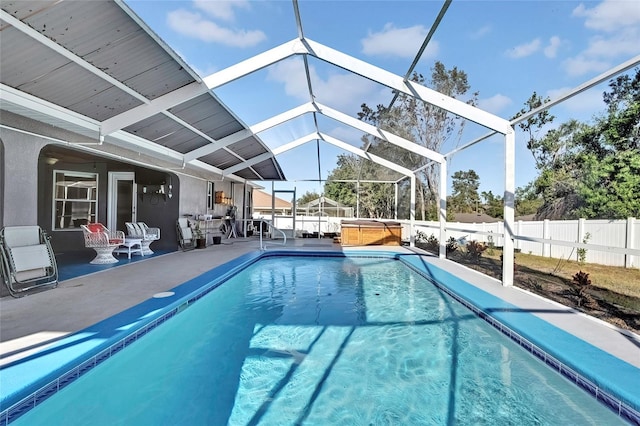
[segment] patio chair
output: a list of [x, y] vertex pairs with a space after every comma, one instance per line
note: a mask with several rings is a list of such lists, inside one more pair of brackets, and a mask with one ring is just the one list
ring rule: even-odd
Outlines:
[[125, 223], [127, 230], [127, 237], [132, 238], [138, 238], [142, 240], [142, 255], [149, 255], [154, 253], [149, 247], [151, 243], [160, 239], [160, 228], [149, 227], [143, 222], [127, 222]]
[[196, 245], [196, 240], [193, 234], [187, 218], [178, 218], [177, 223], [177, 229], [178, 241], [180, 246], [182, 250], [188, 250], [195, 249]]
[[21, 293], [44, 286], [58, 286], [58, 271], [54, 253], [49, 241], [50, 237], [38, 226], [34, 226], [15, 226], [3, 228], [0, 232], [0, 251], [2, 278], [12, 297], [19, 297]]
[[84, 235], [85, 243], [85, 247], [94, 249], [96, 253], [96, 257], [89, 263], [93, 264], [105, 264], [116, 263], [119, 261], [113, 255], [113, 251], [125, 242], [124, 231], [109, 231], [102, 223], [91, 223], [86, 225], [81, 225]]

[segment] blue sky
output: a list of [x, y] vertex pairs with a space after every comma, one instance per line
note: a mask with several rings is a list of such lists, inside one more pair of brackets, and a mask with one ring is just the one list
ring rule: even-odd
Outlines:
[[[553, 98], [640, 53], [640, 4], [639, 0], [571, 1], [458, 1], [454, 0], [415, 70], [428, 77], [434, 61], [442, 61], [447, 68], [457, 67], [467, 73], [471, 90], [479, 92], [479, 107], [507, 119], [516, 113], [533, 92]], [[126, 0], [127, 4], [202, 77], [223, 69], [297, 37], [297, 30], [292, 1], [182, 1]], [[299, 7], [305, 37], [399, 75], [406, 73], [442, 5], [441, 1], [364, 1], [299, 1]], [[279, 63], [217, 89], [215, 94], [248, 126], [309, 101], [304, 74], [300, 72], [300, 58]], [[316, 60], [311, 60], [312, 82], [317, 101], [354, 117], [362, 103], [387, 105], [392, 97], [389, 89]], [[325, 178], [335, 166], [335, 156], [344, 152], [325, 143], [320, 143], [321, 165], [315, 163], [317, 144], [311, 143], [277, 157], [289, 182], [277, 184], [275, 189], [297, 189], [298, 197], [307, 191], [321, 192], [321, 185], [303, 180]], [[503, 147], [501, 138], [492, 138], [454, 156], [449, 168], [449, 178], [457, 170], [474, 169], [480, 177], [482, 191], [504, 192]], [[602, 93], [608, 87], [601, 85], [551, 109], [557, 125], [571, 118], [587, 121], [603, 109]], [[259, 135], [273, 149], [311, 132], [315, 128], [309, 115]], [[517, 134], [516, 185], [523, 186], [535, 177], [536, 172], [524, 138]], [[321, 131], [360, 147], [360, 133], [333, 120], [323, 119]], [[448, 143], [443, 153], [486, 133], [487, 129], [469, 122], [461, 139]]]

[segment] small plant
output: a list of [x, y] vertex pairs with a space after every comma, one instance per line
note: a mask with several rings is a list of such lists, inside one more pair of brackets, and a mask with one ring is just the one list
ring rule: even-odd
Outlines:
[[467, 255], [472, 262], [478, 263], [482, 254], [488, 247], [482, 243], [477, 241], [473, 240], [468, 242], [466, 246]]
[[452, 236], [447, 240], [446, 246], [446, 250], [447, 254], [453, 253], [454, 252], [458, 249], [458, 244], [456, 239]]
[[422, 243], [427, 241], [427, 238], [426, 233], [422, 232], [424, 231], [416, 230], [416, 232], [415, 241], [418, 243]]
[[493, 237], [493, 235], [489, 235], [487, 238], [487, 251], [488, 255], [493, 256], [495, 253], [495, 245]]
[[589, 299], [588, 295], [587, 290], [591, 284], [591, 280], [589, 278], [589, 274], [581, 271], [573, 275], [573, 285], [571, 288], [572, 291], [577, 298], [577, 302], [578, 306], [580, 306]]
[[439, 251], [439, 239], [435, 237], [436, 236], [432, 234], [427, 238], [426, 243], [427, 250], [432, 251], [430, 252], [438, 253]]
[[[583, 248], [578, 248], [577, 251], [578, 263], [583, 266], [586, 260], [587, 249]], [[584, 235], [582, 242], [583, 244], [587, 244], [591, 236], [588, 232]]]

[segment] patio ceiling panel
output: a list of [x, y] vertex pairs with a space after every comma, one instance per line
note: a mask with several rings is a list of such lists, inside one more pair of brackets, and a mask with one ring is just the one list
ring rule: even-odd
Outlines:
[[233, 174], [239, 175], [244, 177], [251, 173], [257, 173], [259, 176], [259, 178], [249, 178], [252, 180], [280, 180], [282, 175], [282, 171], [280, 169], [278, 164], [274, 163], [274, 159], [269, 159], [260, 162], [237, 172]]
[[39, 12], [28, 14], [34, 5], [24, 5], [22, 1], [9, 3], [4, 9], [44, 35], [102, 71], [122, 82], [148, 99], [153, 99], [194, 81], [194, 77], [164, 49], [120, 7], [116, 3], [107, 1], [83, 2], [62, 2]]
[[[168, 146], [167, 141], [163, 139], [170, 135], [174, 134], [183, 128], [180, 124], [162, 114], [157, 114], [149, 118], [123, 130], [153, 142], [159, 143], [164, 146]], [[192, 138], [194, 134], [190, 132]]]
[[[125, 3], [118, 1], [5, 1], [0, 3], [2, 66], [1, 81], [6, 90], [16, 90], [25, 96], [14, 96], [16, 104], [3, 100], [3, 107], [28, 117], [39, 117], [40, 121], [57, 123], [62, 127], [82, 133], [96, 133], [99, 128], [103, 136], [112, 135], [104, 141], [135, 150], [148, 148], [162, 157], [171, 149], [173, 158], [182, 154], [184, 162], [200, 167], [204, 164], [220, 169], [266, 153], [272, 158], [261, 165], [265, 175], [272, 179], [285, 179], [270, 149], [204, 85], [200, 88], [200, 79]], [[172, 97], [184, 92], [202, 93], [160, 108], [152, 115], [144, 117], [130, 112], [163, 97]], [[109, 119], [115, 116], [126, 117], [130, 122], [119, 132], [109, 131]], [[238, 177], [262, 179], [261, 174], [247, 166]], [[28, 94], [51, 105], [47, 108], [27, 99]], [[208, 145], [213, 147], [201, 152], [197, 150]]]
[[214, 153], [199, 158], [199, 160], [212, 165], [222, 170], [238, 164], [242, 163], [242, 160], [232, 153], [226, 150], [219, 150]]
[[241, 157], [245, 159], [254, 157], [261, 154], [269, 152], [270, 151], [266, 148], [256, 144], [254, 138], [247, 138], [247, 139], [231, 145], [227, 148], [229, 149]]
[[170, 109], [169, 112], [188, 123], [195, 128], [214, 140], [218, 140], [245, 128], [237, 119], [214, 98], [209, 94], [205, 94]]

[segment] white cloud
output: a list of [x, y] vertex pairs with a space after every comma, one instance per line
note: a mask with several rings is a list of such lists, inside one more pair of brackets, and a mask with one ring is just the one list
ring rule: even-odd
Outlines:
[[592, 8], [588, 8], [582, 3], [573, 10], [573, 16], [582, 17], [586, 17], [585, 26], [590, 29], [610, 32], [616, 31], [622, 27], [640, 24], [640, 6], [637, 0], [605, 0]]
[[227, 1], [217, 0], [193, 0], [194, 7], [203, 11], [209, 15], [216, 18], [228, 21], [231, 21], [235, 20], [235, 8], [249, 9], [251, 4], [246, 0], [231, 0]]
[[[332, 73], [325, 80], [318, 75], [315, 66], [309, 66], [313, 90], [317, 97], [317, 101], [344, 113], [352, 115], [359, 111], [361, 103], [366, 103], [372, 107], [382, 102], [390, 101], [390, 92], [388, 88], [383, 88], [372, 82], [350, 73]], [[286, 94], [304, 102], [309, 101], [309, 96], [303, 61], [299, 58], [288, 59], [268, 67], [268, 79], [282, 83]]]
[[[384, 26], [382, 31], [375, 33], [371, 33], [365, 38], [361, 40], [362, 46], [362, 52], [367, 55], [375, 55], [394, 56], [406, 58], [413, 58], [416, 54], [423, 42], [428, 32], [426, 28], [420, 25], [406, 28], [396, 28], [393, 24], [389, 23]], [[424, 52], [422, 58], [435, 57], [439, 50], [439, 46], [438, 42], [431, 39]]]
[[640, 3], [636, 0], [605, 0], [591, 8], [587, 8], [583, 3], [573, 10], [572, 16], [583, 18], [585, 27], [599, 33], [590, 38], [587, 47], [575, 57], [569, 58], [563, 64], [569, 76], [576, 76], [586, 74], [590, 72], [602, 72], [614, 65], [621, 58], [632, 57], [640, 53]]
[[640, 30], [635, 28], [624, 30], [617, 34], [609, 37], [596, 36], [590, 39], [589, 46], [583, 53], [586, 56], [590, 57], [613, 58], [620, 56], [632, 56], [640, 53]]
[[168, 26], [180, 34], [206, 42], [214, 42], [234, 47], [248, 47], [256, 45], [266, 39], [265, 35], [262, 31], [256, 30], [234, 30], [220, 26], [214, 22], [203, 18], [200, 14], [187, 11], [183, 9], [168, 12], [167, 19]]
[[522, 44], [510, 49], [505, 53], [508, 57], [515, 58], [520, 58], [532, 55], [534, 53], [540, 49], [541, 45], [541, 41], [538, 37], [530, 42]]
[[512, 104], [512, 100], [508, 97], [501, 94], [497, 94], [489, 98], [481, 99], [478, 102], [478, 107], [484, 110], [494, 114], [498, 114], [500, 112], [506, 107]]
[[470, 34], [472, 39], [477, 39], [481, 38], [486, 35], [492, 31], [492, 27], [489, 25], [485, 25]]
[[552, 36], [549, 41], [549, 44], [545, 47], [543, 51], [545, 56], [548, 58], [555, 58], [560, 47], [562, 43], [561, 39], [557, 36]]
[[590, 58], [581, 54], [575, 57], [566, 59], [563, 63], [563, 66], [569, 76], [578, 76], [593, 72], [602, 72], [612, 67], [610, 63], [596, 58]]

